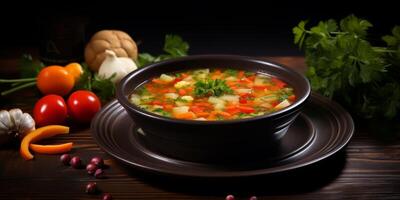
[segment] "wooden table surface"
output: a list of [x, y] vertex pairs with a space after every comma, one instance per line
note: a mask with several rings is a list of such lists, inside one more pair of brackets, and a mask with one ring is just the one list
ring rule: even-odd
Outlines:
[[[116, 161], [101, 150], [92, 138], [88, 126], [77, 126], [70, 123], [71, 133], [67, 136], [58, 136], [50, 140], [58, 143], [72, 141], [76, 144], [71, 154], [78, 155], [85, 161], [94, 155], [104, 157], [109, 168], [106, 171], [107, 179], [95, 179], [87, 174], [84, 169], [78, 170], [62, 165], [57, 155], [36, 155], [33, 161], [24, 161], [19, 154], [17, 145], [0, 149], [0, 199], [101, 199], [101, 195], [89, 195], [84, 192], [86, 183], [95, 181], [103, 192], [111, 193], [114, 199], [150, 199], [155, 200], [176, 199], [208, 199], [223, 200], [227, 194], [233, 194], [240, 199], [247, 199], [254, 194], [260, 199], [270, 200], [275, 199], [342, 199], [400, 199], [400, 140], [394, 137], [384, 143], [370, 130], [363, 127], [363, 123], [357, 123], [355, 134], [347, 148], [334, 156], [308, 167], [280, 174], [254, 178], [221, 180], [188, 179], [153, 175], [134, 170]], [[25, 90], [14, 95], [1, 99], [1, 109], [6, 109], [18, 107], [30, 112], [39, 95], [31, 90]], [[6, 59], [2, 58], [0, 62], [0, 78], [15, 76], [15, 58]], [[300, 57], [272, 57], [271, 59], [298, 69], [304, 69], [304, 59]]]

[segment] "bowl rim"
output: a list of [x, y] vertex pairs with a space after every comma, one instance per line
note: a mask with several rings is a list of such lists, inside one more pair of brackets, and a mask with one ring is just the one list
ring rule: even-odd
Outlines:
[[[235, 55], [223, 54], [206, 54], [202, 55], [192, 55], [176, 58], [166, 60], [146, 65], [131, 72], [124, 77], [120, 82], [117, 87], [116, 94], [118, 102], [127, 110], [128, 109], [135, 112], [150, 118], [167, 122], [171, 123], [190, 124], [198, 125], [217, 124], [234, 124], [239, 123], [256, 121], [260, 120], [274, 117], [291, 110], [299, 106], [303, 103], [309, 98], [311, 91], [311, 87], [309, 82], [307, 78], [302, 74], [290, 68], [285, 65], [274, 62], [267, 59], [263, 59], [256, 57]], [[277, 68], [286, 71], [295, 76], [299, 76], [306, 84], [305, 95], [298, 99], [291, 105], [281, 110], [274, 112], [258, 116], [248, 118], [227, 120], [204, 121], [200, 120], [189, 120], [177, 119], [163, 116], [152, 113], [141, 108], [129, 102], [128, 95], [124, 95], [124, 90], [129, 80], [136, 76], [144, 71], [164, 65], [169, 64], [180, 61], [196, 60], [201, 59], [219, 59], [217, 58], [226, 59], [230, 59], [253, 62], [266, 65]]]

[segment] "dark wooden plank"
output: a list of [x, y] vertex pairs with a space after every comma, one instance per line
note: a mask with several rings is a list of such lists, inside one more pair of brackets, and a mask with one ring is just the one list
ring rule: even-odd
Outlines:
[[[346, 150], [329, 159], [306, 168], [276, 175], [247, 179], [213, 180], [195, 180], [153, 175], [134, 170], [119, 163], [103, 152], [99, 148], [92, 138], [88, 126], [72, 126], [70, 135], [53, 138], [49, 141], [57, 143], [72, 141], [76, 144], [72, 154], [78, 155], [86, 162], [91, 157], [97, 155], [105, 158], [108, 169], [106, 169], [106, 179], [95, 179], [87, 174], [84, 169], [77, 170], [60, 164], [58, 156], [50, 155], [37, 155], [33, 161], [24, 161], [19, 155], [18, 146], [12, 146], [0, 150], [0, 199], [100, 199], [100, 195], [88, 195], [84, 193], [84, 188], [87, 183], [93, 181], [97, 182], [102, 191], [111, 193], [115, 199], [174, 199], [179, 200], [210, 199], [223, 200], [228, 193], [241, 197], [238, 199], [246, 199], [252, 195], [257, 195], [261, 199], [367, 199], [400, 199], [400, 143], [398, 139], [393, 139], [391, 143], [384, 143], [375, 139], [368, 130], [358, 127], [354, 137], [348, 146]], [[39, 97], [31, 91], [26, 91], [1, 99], [2, 104], [1, 108], [20, 107], [27, 111], [31, 111], [33, 104]], [[304, 60], [300, 57], [275, 57], [271, 59], [292, 67], [304, 69]], [[12, 68], [8, 72], [12, 73]]]

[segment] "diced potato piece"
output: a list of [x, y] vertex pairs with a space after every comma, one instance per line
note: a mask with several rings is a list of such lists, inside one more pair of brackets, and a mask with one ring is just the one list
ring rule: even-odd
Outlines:
[[189, 86], [190, 86], [190, 82], [184, 81], [180, 81], [178, 82], [173, 86], [178, 89], [183, 88]]
[[188, 76], [187, 77], [183, 79], [183, 81], [190, 82], [194, 81], [193, 80], [193, 76], [190, 75]]
[[145, 95], [147, 96], [141, 96], [140, 100], [143, 101], [148, 102], [153, 100], [154, 96], [150, 95]]
[[263, 103], [259, 106], [269, 109], [271, 109], [273, 106], [269, 103]]
[[252, 92], [252, 89], [242, 88], [238, 88], [240, 89], [236, 89], [235, 91], [240, 94], [247, 94]]
[[183, 101], [175, 101], [175, 105], [178, 106], [186, 106], [190, 103]]
[[219, 103], [222, 104], [220, 103], [224, 104], [225, 102], [225, 101], [219, 98], [214, 96], [210, 96], [208, 99], [208, 102], [213, 104], [217, 104]]
[[238, 102], [239, 100], [239, 96], [235, 95], [222, 95], [220, 98], [220, 99], [231, 102]]
[[167, 93], [163, 95], [165, 96], [165, 97], [170, 99], [174, 99], [174, 100], [178, 98], [180, 96], [176, 93]]
[[161, 74], [160, 79], [161, 80], [167, 82], [171, 82], [175, 80], [175, 77], [164, 74]]
[[195, 75], [200, 74], [209, 74], [210, 70], [207, 68], [205, 69], [201, 69], [193, 71], [193, 74], [197, 74]]
[[155, 109], [162, 109], [163, 107], [164, 106], [157, 105], [153, 105], [152, 108]]
[[277, 95], [273, 94], [271, 94], [264, 96], [260, 97], [261, 100], [265, 102], [273, 102], [278, 100], [279, 99]]
[[196, 79], [206, 79], [208, 75], [210, 70], [208, 69], [202, 69], [198, 70], [195, 70], [193, 73]]
[[257, 75], [254, 81], [254, 85], [258, 86], [265, 85], [268, 81], [269, 77], [260, 75]]
[[141, 104], [141, 100], [140, 96], [136, 94], [132, 94], [130, 97], [130, 99], [129, 99], [131, 103], [136, 104], [134, 105], [138, 105]]
[[196, 75], [196, 77], [198, 80], [202, 80], [206, 79], [208, 75], [206, 74], [198, 74], [200, 75]]
[[227, 81], [235, 81], [238, 79], [236, 77], [230, 76], [224, 79]]
[[216, 103], [218, 104], [214, 104], [214, 109], [217, 110], [221, 110], [225, 109], [225, 103]]
[[276, 108], [274, 109], [282, 109], [290, 105], [290, 102], [289, 101], [285, 99], [285, 100], [280, 103], [274, 107]]
[[189, 107], [187, 106], [177, 106], [179, 107], [174, 107], [172, 110], [172, 111], [174, 114], [178, 114], [185, 113], [189, 111]]
[[185, 101], [191, 102], [195, 99], [191, 96], [185, 95], [187, 96], [182, 96], [181, 99]]

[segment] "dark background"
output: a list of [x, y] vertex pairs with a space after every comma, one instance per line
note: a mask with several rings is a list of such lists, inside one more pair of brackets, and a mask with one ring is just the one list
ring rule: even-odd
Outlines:
[[134, 39], [140, 43], [139, 50], [143, 52], [159, 53], [162, 47], [164, 35], [168, 33], [180, 34], [190, 45], [190, 54], [222, 53], [227, 54], [258, 55], [301, 55], [301, 53], [293, 43], [292, 29], [300, 20], [307, 19], [314, 25], [317, 21], [331, 18], [339, 19], [353, 13], [360, 17], [366, 18], [374, 24], [370, 37], [375, 44], [380, 45], [379, 39], [381, 35], [389, 33], [392, 27], [396, 24], [400, 25], [400, 13], [395, 1], [372, 1], [368, 2], [336, 1], [320, 1], [316, 2], [294, 1], [241, 1], [236, 3], [227, 1], [209, 1], [132, 1], [128, 3], [113, 1], [82, 4], [82, 2], [68, 5], [63, 2], [54, 2], [53, 5], [48, 4], [31, 6], [24, 3], [6, 8], [0, 15], [0, 22], [2, 26], [0, 52], [0, 56], [5, 56], [11, 49], [28, 47], [35, 48], [40, 47], [42, 41], [51, 36], [52, 25], [56, 24], [65, 23], [67, 27], [83, 25], [83, 38], [82, 47], [94, 32], [103, 29], [118, 29], [128, 32]]

